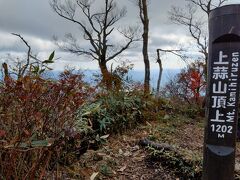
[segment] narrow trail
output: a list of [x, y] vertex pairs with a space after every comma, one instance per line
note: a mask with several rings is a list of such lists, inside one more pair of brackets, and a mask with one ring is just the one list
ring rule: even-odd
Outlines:
[[[145, 138], [151, 138], [154, 142], [167, 143], [179, 148], [179, 151], [182, 151], [186, 159], [202, 158], [203, 136], [203, 121], [190, 120], [183, 123], [179, 121], [173, 122], [169, 121], [159, 122], [154, 121], [152, 122], [148, 122], [144, 125], [140, 125], [136, 129], [128, 131], [121, 135], [111, 135], [98, 151], [88, 150], [85, 154], [81, 156], [80, 160], [67, 169], [64, 170], [66, 174], [76, 175], [77, 179], [89, 180], [94, 177], [95, 180], [179, 180], [190, 179], [176, 175], [173, 168], [166, 167], [164, 162], [154, 160], [151, 156], [151, 153], [145, 148], [138, 145], [139, 140]], [[240, 144], [237, 142], [236, 163], [236, 173], [240, 172]], [[240, 179], [237, 175], [236, 174], [236, 179]]]
[[183, 123], [172, 125], [174, 124], [163, 122], [158, 122], [148, 122], [144, 125], [141, 125], [135, 129], [127, 132], [122, 135], [118, 135], [110, 136], [106, 144], [104, 144], [102, 148], [96, 151], [89, 151], [80, 158], [79, 164], [81, 168], [82, 179], [89, 179], [93, 173], [98, 173], [97, 178], [110, 180], [114, 179], [119, 180], [155, 180], [159, 179], [164, 180], [176, 180], [181, 179], [181, 177], [177, 177], [172, 170], [162, 165], [161, 162], [156, 161], [152, 161], [149, 151], [138, 145], [139, 140], [145, 138], [151, 138], [158, 142], [163, 142], [176, 145], [183, 149], [187, 149], [189, 151], [198, 152], [198, 154], [202, 154], [203, 128], [197, 123]]

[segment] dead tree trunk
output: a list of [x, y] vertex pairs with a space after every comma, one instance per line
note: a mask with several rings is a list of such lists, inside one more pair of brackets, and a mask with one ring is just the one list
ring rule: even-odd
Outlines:
[[163, 69], [162, 64], [162, 62], [160, 58], [160, 53], [158, 48], [157, 51], [157, 62], [159, 65], [159, 75], [157, 83], [157, 86], [156, 97], [159, 97], [160, 93], [160, 88], [162, 76]]
[[145, 94], [149, 94], [150, 90], [150, 64], [148, 54], [148, 40], [149, 26], [148, 9], [147, 0], [138, 0], [138, 5], [140, 12], [140, 18], [142, 22], [143, 26], [143, 32], [142, 36], [143, 40], [143, 45], [142, 50], [143, 58], [145, 66], [145, 71], [144, 86], [144, 90]]

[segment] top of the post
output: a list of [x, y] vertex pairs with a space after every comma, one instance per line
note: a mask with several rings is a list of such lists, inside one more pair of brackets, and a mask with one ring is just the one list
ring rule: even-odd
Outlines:
[[229, 15], [237, 14], [240, 15], [240, 4], [230, 4], [232, 5], [227, 5], [213, 9], [210, 13], [209, 17], [210, 19], [213, 18], [220, 16]]

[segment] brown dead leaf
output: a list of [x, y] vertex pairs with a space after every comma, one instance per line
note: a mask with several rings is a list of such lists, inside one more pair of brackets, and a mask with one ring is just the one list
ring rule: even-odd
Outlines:
[[125, 165], [122, 167], [117, 171], [122, 172], [128, 167]]
[[91, 175], [90, 180], [96, 180], [94, 179], [98, 176], [99, 172], [95, 172]]
[[133, 154], [129, 151], [126, 151], [123, 155], [126, 157], [128, 157], [132, 155]]

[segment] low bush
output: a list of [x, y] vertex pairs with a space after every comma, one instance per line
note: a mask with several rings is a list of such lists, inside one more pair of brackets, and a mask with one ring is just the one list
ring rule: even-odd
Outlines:
[[88, 99], [92, 89], [87, 87], [82, 80], [82, 75], [73, 74], [68, 71], [64, 71], [57, 81], [43, 79], [38, 75], [30, 74], [16, 80], [8, 76], [0, 87], [0, 169], [1, 179], [31, 179], [44, 177], [46, 168], [50, 168], [50, 159], [53, 157], [61, 157], [63, 148], [59, 147], [61, 146], [65, 147], [71, 137], [71, 132], [75, 124], [76, 110]]
[[100, 135], [116, 132], [114, 133], [122, 132], [128, 128], [136, 126], [138, 122], [143, 122], [143, 117], [142, 112], [146, 103], [142, 99], [141, 95], [132, 93], [124, 92], [113, 93], [113, 92], [103, 94], [99, 94], [95, 102], [84, 105], [79, 111], [79, 124], [83, 125], [87, 123], [90, 126], [88, 127], [97, 134], [102, 134]]

